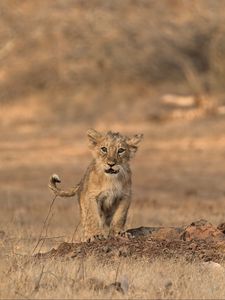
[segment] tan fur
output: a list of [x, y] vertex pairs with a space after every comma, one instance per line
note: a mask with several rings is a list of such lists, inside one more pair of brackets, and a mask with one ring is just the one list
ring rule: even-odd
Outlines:
[[58, 188], [56, 183], [60, 181], [57, 175], [53, 175], [50, 180], [49, 186], [56, 195], [63, 197], [69, 197], [77, 194], [80, 208], [81, 218], [81, 223], [83, 228], [85, 240], [97, 235], [102, 235], [106, 236], [120, 232], [124, 229], [128, 211], [131, 200], [131, 172], [129, 164], [129, 160], [137, 150], [137, 146], [142, 139], [142, 135], [136, 135], [131, 138], [125, 137], [118, 133], [108, 132], [105, 134], [100, 133], [90, 128], [87, 133], [91, 150], [94, 157], [80, 183], [75, 187], [68, 191], [64, 191]]

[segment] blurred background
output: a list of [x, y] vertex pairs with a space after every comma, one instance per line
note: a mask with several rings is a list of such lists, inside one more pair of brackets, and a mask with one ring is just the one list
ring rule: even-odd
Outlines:
[[[146, 225], [182, 225], [203, 217], [216, 224], [225, 219], [224, 183], [225, 133], [225, 87], [224, 83], [225, 67], [225, 1], [217, 0], [76, 0], [0, 0], [0, 152], [0, 185], [1, 217], [3, 230], [13, 235], [16, 227], [19, 235], [37, 235], [52, 197], [47, 188], [48, 177], [54, 172], [60, 175], [64, 188], [76, 184], [84, 172], [91, 158], [86, 144], [86, 131], [90, 126], [102, 131], [115, 130], [128, 135], [143, 132], [145, 138], [132, 164], [134, 198], [127, 227]], [[80, 220], [77, 202], [67, 199], [57, 201], [49, 232], [69, 238]]]

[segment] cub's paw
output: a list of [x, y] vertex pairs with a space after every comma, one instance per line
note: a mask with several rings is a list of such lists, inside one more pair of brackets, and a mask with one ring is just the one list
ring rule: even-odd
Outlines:
[[127, 238], [129, 239], [132, 238], [132, 234], [126, 231], [119, 231], [117, 234], [117, 236]]

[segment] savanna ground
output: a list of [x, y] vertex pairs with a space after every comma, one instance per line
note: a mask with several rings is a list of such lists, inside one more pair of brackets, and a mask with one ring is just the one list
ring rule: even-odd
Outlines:
[[[127, 229], [142, 226], [185, 226], [196, 220], [205, 219], [215, 225], [225, 221], [224, 161], [225, 157], [225, 119], [223, 114], [209, 114], [195, 118], [185, 118], [193, 107], [182, 108], [183, 118], [170, 118], [171, 112], [180, 109], [179, 105], [170, 106], [161, 100], [164, 94], [191, 95], [195, 97], [206, 97], [213, 105], [222, 107], [225, 102], [223, 81], [225, 72], [225, 63], [223, 57], [225, 44], [224, 31], [224, 1], [141, 1], [50, 1], [4, 1], [0, 3], [1, 17], [0, 84], [1, 88], [0, 151], [0, 205], [0, 298], [218, 298], [224, 298], [225, 261], [221, 260], [220, 265], [212, 267], [199, 259], [188, 261], [174, 249], [174, 257], [156, 255], [150, 258], [143, 256], [118, 257], [112, 260], [93, 256], [82, 258], [55, 258], [39, 259], [32, 256], [53, 196], [47, 189], [48, 177], [53, 173], [60, 174], [64, 188], [76, 184], [84, 172], [91, 158], [87, 145], [85, 133], [90, 126], [103, 131], [110, 129], [126, 134], [144, 133], [144, 139], [132, 163], [133, 177], [133, 199], [127, 222]], [[74, 199], [57, 199], [52, 209], [48, 228], [43, 246], [35, 251], [45, 252], [57, 247], [63, 242], [80, 242], [78, 202]]]

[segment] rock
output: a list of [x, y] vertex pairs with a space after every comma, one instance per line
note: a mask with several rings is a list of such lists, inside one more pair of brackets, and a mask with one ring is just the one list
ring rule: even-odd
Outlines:
[[185, 241], [198, 240], [205, 240], [210, 241], [208, 240], [218, 241], [225, 240], [225, 236], [221, 230], [220, 230], [207, 221], [205, 220], [200, 220], [190, 224], [190, 225], [186, 227], [184, 231], [181, 235], [181, 239]]
[[202, 264], [203, 268], [209, 271], [223, 272], [225, 271], [224, 267], [221, 264], [211, 261], [207, 262], [203, 262]]
[[184, 229], [180, 227], [141, 227], [137, 228], [129, 229], [125, 232], [129, 233], [132, 237], [151, 236], [155, 238], [166, 239], [170, 239], [179, 238]]

